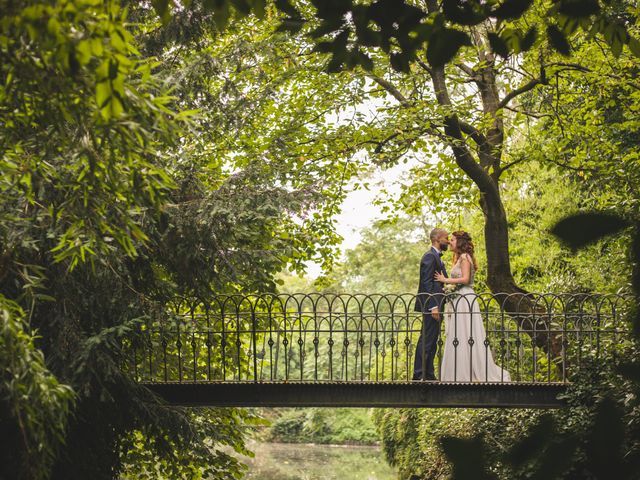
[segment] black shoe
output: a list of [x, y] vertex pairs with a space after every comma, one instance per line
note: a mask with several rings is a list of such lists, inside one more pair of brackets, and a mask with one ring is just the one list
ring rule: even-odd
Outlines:
[[438, 380], [434, 377], [436, 376], [425, 376], [424, 380], [421, 376], [418, 376], [414, 375], [412, 379], [412, 381], [433, 381]]

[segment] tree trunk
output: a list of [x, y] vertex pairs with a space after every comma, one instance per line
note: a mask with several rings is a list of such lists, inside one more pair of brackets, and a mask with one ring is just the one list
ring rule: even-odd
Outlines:
[[[449, 112], [443, 119], [445, 133], [457, 164], [466, 175], [473, 180], [480, 192], [480, 203], [485, 219], [485, 243], [487, 258], [487, 282], [491, 291], [500, 303], [503, 311], [509, 312], [520, 328], [530, 336], [534, 344], [559, 359], [562, 354], [562, 345], [558, 336], [549, 335], [550, 321], [544, 310], [539, 307], [529, 293], [516, 285], [510, 266], [508, 226], [507, 217], [499, 190], [503, 136], [503, 122], [498, 99], [495, 73], [492, 69], [492, 60], [481, 53], [479, 58], [485, 66], [474, 77], [480, 91], [484, 113], [493, 117], [493, 122], [486, 135], [478, 129], [460, 120], [450, 99], [448, 92], [444, 67], [433, 67], [430, 71], [437, 102]], [[473, 140], [478, 148], [478, 160], [476, 160], [465, 140], [463, 133]]]
[[485, 237], [485, 245], [487, 260], [487, 283], [490, 289], [494, 293], [527, 293], [516, 285], [512, 275], [510, 264], [508, 230], [507, 217], [500, 196], [496, 199], [490, 199], [483, 195], [480, 202], [485, 221], [484, 229]]

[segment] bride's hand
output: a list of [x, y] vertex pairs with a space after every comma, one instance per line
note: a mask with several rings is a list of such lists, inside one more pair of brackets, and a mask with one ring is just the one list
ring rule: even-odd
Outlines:
[[434, 277], [436, 281], [443, 283], [446, 283], [447, 278], [444, 276], [442, 272], [436, 272]]

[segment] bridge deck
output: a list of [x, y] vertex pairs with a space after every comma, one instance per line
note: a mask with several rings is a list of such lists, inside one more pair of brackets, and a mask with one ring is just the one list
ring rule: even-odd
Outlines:
[[484, 408], [503, 407], [536, 408], [556, 408], [564, 406], [564, 402], [557, 397], [567, 388], [567, 383], [455, 383], [433, 382], [296, 382], [188, 382], [142, 383], [170, 404], [184, 406], [197, 406], [220, 407], [228, 406], [245, 407], [471, 407]]

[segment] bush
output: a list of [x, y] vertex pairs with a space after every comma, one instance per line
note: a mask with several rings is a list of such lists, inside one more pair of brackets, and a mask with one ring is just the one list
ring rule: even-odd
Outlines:
[[24, 318], [24, 312], [13, 302], [0, 295], [0, 365], [2, 365], [2, 376], [0, 380], [0, 435], [6, 448], [0, 449], [0, 478], [29, 479], [40, 479], [47, 478], [49, 469], [63, 442], [69, 411], [74, 399], [74, 394], [70, 387], [60, 384], [56, 378], [46, 367], [43, 354], [34, 344], [36, 337], [29, 330]]

